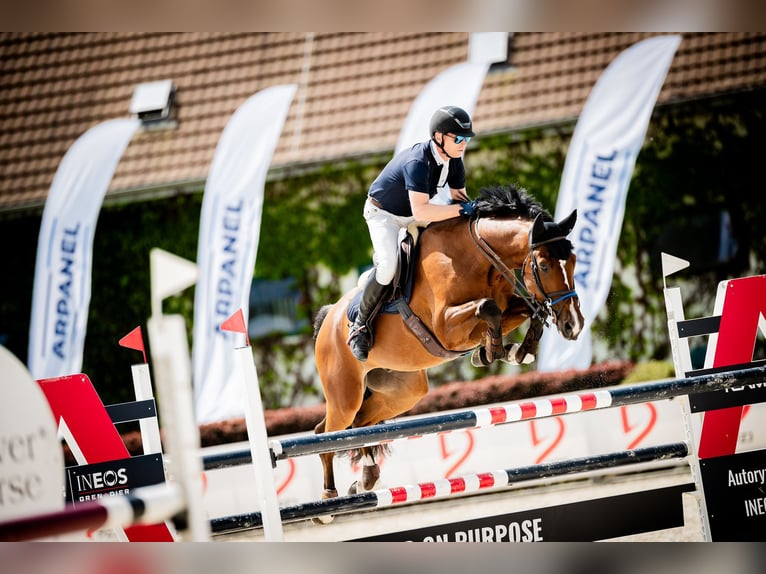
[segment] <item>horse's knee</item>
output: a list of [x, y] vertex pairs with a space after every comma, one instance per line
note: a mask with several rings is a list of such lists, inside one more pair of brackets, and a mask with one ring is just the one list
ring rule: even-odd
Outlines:
[[499, 325], [500, 319], [502, 315], [502, 311], [493, 299], [483, 299], [477, 307], [475, 315], [488, 323], [497, 324]]

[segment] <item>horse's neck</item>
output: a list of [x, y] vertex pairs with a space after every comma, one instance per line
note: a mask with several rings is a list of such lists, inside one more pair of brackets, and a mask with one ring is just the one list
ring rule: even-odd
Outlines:
[[[420, 239], [418, 271], [415, 276], [415, 285], [426, 283], [426, 289], [439, 289], [439, 283], [443, 283], [447, 276], [457, 277], [461, 282], [484, 266], [491, 266], [490, 259], [497, 256], [508, 269], [520, 268], [528, 252], [528, 236], [531, 222], [522, 220], [498, 219], [479, 219], [478, 237], [486, 246], [481, 248], [475, 243], [476, 235], [469, 232], [469, 226], [475, 223], [462, 220], [449, 220], [430, 225], [427, 233], [422, 234]], [[480, 271], [481, 276], [486, 277], [486, 271]]]
[[479, 219], [477, 234], [502, 261], [507, 266], [511, 268], [519, 268], [529, 253], [529, 231], [533, 222], [517, 219], [487, 219]]

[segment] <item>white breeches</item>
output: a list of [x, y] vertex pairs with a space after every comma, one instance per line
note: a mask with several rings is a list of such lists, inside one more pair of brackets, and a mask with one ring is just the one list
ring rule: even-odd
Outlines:
[[396, 273], [398, 261], [399, 239], [400, 230], [414, 222], [415, 218], [411, 216], [407, 217], [395, 215], [380, 209], [367, 200], [364, 206], [363, 214], [369, 230], [373, 248], [373, 262], [376, 268], [376, 278], [379, 284], [386, 285], [391, 283]]

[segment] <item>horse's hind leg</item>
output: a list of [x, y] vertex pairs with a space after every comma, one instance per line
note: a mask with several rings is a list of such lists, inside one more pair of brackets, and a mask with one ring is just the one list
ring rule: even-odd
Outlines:
[[[339, 496], [335, 487], [334, 468], [333, 462], [335, 452], [331, 452], [321, 453], [319, 455], [322, 463], [324, 476], [322, 499], [334, 498]], [[334, 515], [323, 515], [312, 518], [312, 522], [316, 524], [329, 524], [334, 520]], [[322, 434], [325, 430], [326, 417], [315, 427], [315, 434]]]
[[[335, 497], [338, 495], [335, 486], [334, 467], [333, 462], [335, 453], [331, 451], [319, 454], [323, 467], [323, 489], [322, 497], [323, 499]], [[326, 431], [325, 430], [326, 416], [315, 428], [315, 434], [320, 434]]]
[[[367, 374], [367, 387], [371, 392], [364, 400], [354, 419], [353, 427], [368, 427], [395, 417], [411, 409], [428, 391], [428, 381], [426, 371], [404, 372], [374, 370]], [[382, 445], [364, 447], [360, 449], [363, 468], [361, 485], [354, 483], [349, 494], [372, 490], [377, 487], [380, 477], [380, 470], [377, 458], [386, 451]]]
[[362, 465], [362, 482], [356, 481], [350, 486], [348, 493], [350, 495], [370, 491], [376, 488], [380, 481], [380, 469], [376, 459], [377, 453], [380, 449], [373, 447], [363, 447], [358, 450], [360, 451], [359, 460]]

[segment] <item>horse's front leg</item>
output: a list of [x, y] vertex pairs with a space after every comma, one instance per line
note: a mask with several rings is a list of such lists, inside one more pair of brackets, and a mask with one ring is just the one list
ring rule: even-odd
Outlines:
[[509, 345], [505, 346], [506, 355], [502, 360], [512, 365], [529, 364], [533, 362], [537, 356], [539, 344], [544, 328], [544, 323], [538, 319], [532, 319], [526, 333], [522, 343]]
[[484, 299], [479, 302], [475, 315], [487, 324], [487, 328], [484, 345], [474, 350], [471, 357], [471, 362], [473, 366], [487, 366], [496, 360], [505, 358], [505, 350], [503, 346], [501, 323], [502, 312], [496, 302], [492, 299]]

